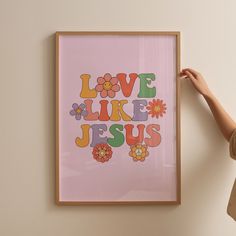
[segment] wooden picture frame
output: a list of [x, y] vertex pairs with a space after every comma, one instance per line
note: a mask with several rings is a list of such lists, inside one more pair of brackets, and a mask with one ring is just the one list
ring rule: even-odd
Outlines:
[[56, 32], [56, 174], [56, 203], [60, 205], [107, 204], [181, 204], [180, 128], [180, 103], [179, 99], [180, 87], [178, 77], [180, 70], [180, 32], [137, 31], [133, 32], [90, 32], [82, 31], [78, 32]]

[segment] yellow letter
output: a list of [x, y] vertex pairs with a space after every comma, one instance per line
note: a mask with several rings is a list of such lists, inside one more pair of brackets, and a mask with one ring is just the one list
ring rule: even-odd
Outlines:
[[95, 98], [97, 95], [97, 93], [95, 89], [90, 89], [89, 86], [89, 80], [91, 76], [88, 74], [81, 74], [80, 78], [82, 79], [82, 87], [80, 95], [83, 98]]
[[123, 109], [123, 105], [128, 103], [128, 101], [126, 100], [119, 100], [121, 101], [116, 100], [112, 100], [111, 102], [112, 106], [112, 113], [110, 117], [110, 120], [115, 121], [120, 121], [122, 116], [122, 119], [125, 121], [130, 121], [131, 119], [131, 117], [124, 112]]
[[89, 133], [90, 125], [86, 124], [82, 125], [81, 124], [82, 134], [82, 138], [76, 137], [75, 141], [76, 145], [80, 147], [84, 147], [88, 146], [89, 142]]

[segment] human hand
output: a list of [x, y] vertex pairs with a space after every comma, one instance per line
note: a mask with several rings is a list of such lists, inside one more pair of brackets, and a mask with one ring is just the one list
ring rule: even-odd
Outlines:
[[209, 96], [211, 93], [210, 89], [209, 89], [207, 84], [202, 75], [198, 72], [192, 69], [188, 68], [184, 69], [180, 72], [180, 77], [183, 78], [189, 79], [192, 83], [194, 87], [198, 92], [204, 96]]

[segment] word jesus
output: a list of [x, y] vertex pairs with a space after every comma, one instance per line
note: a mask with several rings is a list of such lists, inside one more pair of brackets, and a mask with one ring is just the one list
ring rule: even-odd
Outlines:
[[[155, 147], [159, 145], [161, 141], [161, 136], [159, 132], [160, 128], [159, 124], [151, 124], [147, 125], [146, 130], [148, 137], [144, 137], [145, 125], [141, 124], [137, 124], [138, 134], [139, 135], [135, 136], [133, 134], [134, 125], [130, 124], [123, 125], [121, 124], [114, 124], [110, 126], [109, 131], [113, 137], [102, 136], [107, 130], [107, 124], [95, 124], [91, 125], [87, 124], [83, 124], [81, 127], [82, 133], [82, 137], [76, 137], [75, 141], [77, 146], [81, 147], [85, 147], [89, 145], [90, 141], [90, 137], [89, 132], [91, 129], [92, 133], [92, 138], [90, 146], [93, 147], [100, 143], [107, 143], [113, 147], [119, 147], [124, 144], [125, 140], [126, 140], [127, 145], [132, 145], [144, 142], [147, 146], [151, 147]], [[126, 134], [124, 136], [123, 132], [125, 130]]]

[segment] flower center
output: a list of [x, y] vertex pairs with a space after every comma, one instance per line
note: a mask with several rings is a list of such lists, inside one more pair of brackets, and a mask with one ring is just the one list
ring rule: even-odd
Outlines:
[[159, 112], [161, 110], [159, 105], [158, 105], [156, 106], [155, 106], [154, 110], [155, 112]]
[[99, 151], [99, 155], [100, 157], [104, 157], [106, 154], [105, 149], [104, 151], [103, 149]]
[[79, 107], [76, 111], [77, 113], [81, 113], [82, 111]]
[[103, 88], [106, 90], [110, 90], [112, 86], [111, 82], [108, 81], [103, 84]]
[[142, 154], [142, 150], [139, 148], [135, 150], [136, 155], [139, 156]]

